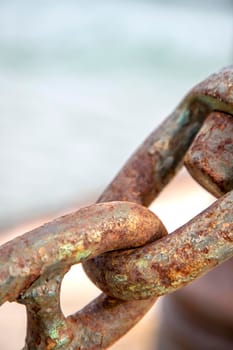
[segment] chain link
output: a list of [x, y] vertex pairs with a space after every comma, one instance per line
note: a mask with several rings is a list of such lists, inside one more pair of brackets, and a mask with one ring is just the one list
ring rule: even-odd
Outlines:
[[[0, 303], [7, 301], [16, 301], [25, 305], [27, 309], [28, 323], [25, 350], [53, 349], [84, 350], [107, 348], [135, 325], [154, 303], [157, 297], [175, 290], [200, 276], [227, 259], [233, 256], [233, 194], [232, 190], [233, 168], [232, 148], [233, 82], [233, 67], [229, 67], [213, 75], [193, 89], [164, 123], [150, 135], [129, 160], [99, 199], [99, 203], [60, 218], [11, 241], [0, 247]], [[219, 198], [213, 205], [168, 236], [166, 230], [159, 218], [146, 208], [182, 166], [185, 157], [186, 166], [194, 178], [211, 192]], [[74, 263], [82, 262], [88, 276], [105, 292], [80, 311], [66, 318], [60, 308], [60, 288], [63, 276]]]

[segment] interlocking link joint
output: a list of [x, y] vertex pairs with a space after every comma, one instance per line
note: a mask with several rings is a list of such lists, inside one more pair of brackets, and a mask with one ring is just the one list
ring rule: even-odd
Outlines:
[[142, 299], [146, 299], [153, 296], [160, 296], [172, 292], [181, 287], [187, 284], [227, 259], [233, 256], [233, 191], [230, 191], [207, 209], [186, 224], [167, 236], [162, 238], [158, 241], [147, 244], [143, 247], [119, 252], [108, 253], [101, 255], [85, 264], [85, 268], [86, 272], [91, 279], [95, 281], [96, 285], [107, 294], [123, 300]]
[[[156, 216], [143, 206], [148, 206], [180, 168], [188, 149], [208, 116], [215, 112], [228, 113], [231, 119], [233, 112], [233, 67], [229, 67], [211, 76], [192, 90], [170, 116], [144, 142], [126, 164], [101, 196], [97, 204], [56, 220], [11, 241], [0, 247], [0, 305], [6, 301], [16, 301], [27, 306], [28, 324], [25, 350], [54, 349], [78, 350], [105, 349], [127, 332], [149, 309], [154, 303], [157, 296], [170, 292], [191, 281], [233, 255], [232, 219], [233, 215], [233, 195], [230, 191], [205, 211], [170, 235]], [[91, 279], [108, 294], [102, 294], [83, 309], [75, 314], [65, 318], [60, 308], [60, 289], [62, 278], [71, 265], [80, 262], [84, 262], [84, 266]], [[205, 184], [213, 182], [210, 173], [217, 172], [215, 168], [208, 170], [199, 162], [198, 182]], [[231, 179], [229, 186], [221, 189], [221, 193], [232, 190], [232, 183], [231, 163], [226, 169], [220, 182], [224, 182], [226, 173]], [[196, 160], [188, 153], [186, 157], [187, 166], [191, 169]], [[232, 135], [227, 142], [232, 146]], [[202, 177], [203, 170], [209, 174]], [[196, 136], [196, 145], [201, 145]], [[208, 181], [200, 179], [208, 176]]]
[[[62, 217], [11, 241], [0, 247], [0, 304], [6, 301], [16, 301], [25, 305], [27, 309], [28, 323], [28, 329], [25, 349], [78, 349], [82, 345], [85, 337], [89, 349], [92, 342], [96, 342], [95, 346], [105, 346], [104, 333], [111, 332], [114, 324], [108, 324], [108, 319], [114, 315], [119, 320], [118, 312], [122, 311], [121, 303], [118, 307], [112, 299], [111, 303], [114, 307], [112, 312], [110, 306], [105, 314], [106, 319], [102, 318], [102, 323], [86, 323], [88, 308], [79, 315], [74, 315], [66, 319], [60, 308], [60, 289], [63, 276], [72, 265], [94, 257], [107, 251], [140, 246], [153, 240], [161, 238], [167, 231], [156, 215], [146, 208], [135, 203], [123, 202], [102, 203], [81, 209], [76, 212]], [[104, 313], [105, 307], [110, 301], [100, 297], [92, 306], [93, 310], [98, 307]], [[127, 317], [121, 317], [120, 329], [128, 324]], [[137, 319], [137, 314], [133, 312], [135, 319]], [[88, 335], [84, 337], [86, 331]]]

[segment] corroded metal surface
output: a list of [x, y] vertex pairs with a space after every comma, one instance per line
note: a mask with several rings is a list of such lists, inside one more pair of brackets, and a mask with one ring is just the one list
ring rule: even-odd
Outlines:
[[[137, 248], [166, 234], [166, 230], [158, 219], [145, 208], [129, 203], [106, 203], [95, 205], [59, 219], [10, 242], [0, 248], [0, 302], [16, 300], [26, 305], [28, 317], [28, 329], [25, 350], [53, 349], [84, 350], [107, 348], [129, 330], [148, 310], [156, 300], [154, 292], [145, 292], [147, 286], [138, 285], [140, 279], [133, 279], [122, 294], [108, 291], [119, 298], [102, 294], [78, 313], [65, 319], [60, 309], [59, 300], [60, 286], [63, 276], [72, 264], [79, 262], [85, 262], [84, 266], [89, 272], [94, 264], [99, 268], [102, 257], [97, 257], [108, 251], [130, 248], [128, 251], [107, 253], [110, 262], [121, 256], [130, 258], [131, 254], [139, 254], [138, 267], [142, 274], [147, 263], [151, 264], [147, 248], [152, 246], [154, 250], [155, 272], [153, 284], [161, 280], [160, 294], [165, 293], [169, 284], [175, 289], [211, 268], [216, 264], [232, 255], [232, 235], [228, 232], [232, 227], [232, 194], [230, 193], [204, 214], [166, 238], [162, 238], [157, 244], [152, 243], [137, 250]], [[160, 127], [152, 133], [130, 159], [100, 197], [99, 202], [128, 201], [148, 206], [180, 168], [185, 154], [208, 115], [213, 111], [218, 110], [233, 115], [233, 67], [229, 67], [213, 75], [193, 89]], [[211, 225], [219, 240], [219, 245], [209, 231]], [[146, 300], [121, 300], [136, 297], [150, 297]], [[93, 281], [98, 283], [99, 275], [92, 276]], [[148, 269], [148, 282], [153, 280]], [[192, 256], [197, 258], [196, 265], [191, 267], [194, 263]], [[127, 274], [132, 276], [135, 266]], [[124, 282], [119, 276], [114, 281]], [[216, 252], [213, 248], [216, 241]], [[145, 253], [142, 257], [141, 251]], [[101, 266], [102, 271], [106, 270]]]
[[[28, 329], [25, 349], [77, 349], [81, 346], [85, 349], [81, 335], [88, 331], [86, 323], [87, 316], [85, 311], [81, 312], [82, 318], [78, 325], [73, 321], [80, 316], [75, 316], [66, 320], [60, 308], [60, 288], [63, 276], [72, 264], [78, 263], [107, 251], [112, 250], [139, 246], [167, 234], [166, 230], [158, 218], [149, 210], [137, 204], [125, 202], [110, 202], [87, 207], [58, 219], [26, 234], [0, 247], [0, 259], [1, 263], [0, 272], [0, 302], [16, 300], [26, 305], [28, 318]], [[89, 333], [93, 333], [87, 337], [89, 343], [96, 341], [95, 346], [100, 346], [100, 341], [104, 335], [111, 327], [101, 323], [93, 322], [89, 327]], [[122, 303], [111, 312], [111, 307], [107, 308], [108, 313], [105, 322], [115, 315], [121, 324], [117, 327], [122, 330], [128, 324], [128, 319], [119, 318], [118, 312], [122, 310]], [[96, 301], [96, 308], [100, 310], [110, 302], [102, 299]], [[134, 311], [135, 317], [134, 323], [139, 316]], [[112, 302], [112, 306], [117, 303]]]
[[43, 275], [48, 275], [62, 271], [66, 272], [71, 265], [84, 261], [107, 251], [132, 247], [140, 246], [151, 240], [159, 238], [167, 232], [159, 219], [149, 210], [137, 204], [125, 202], [112, 202], [110, 203], [102, 203], [83, 208], [76, 212], [62, 217], [13, 240], [14, 241], [5, 244], [0, 247], [0, 304], [6, 301], [13, 301], [31, 285], [32, 281], [36, 280]]
[[197, 181], [211, 193], [218, 198], [233, 188], [233, 120], [232, 116], [225, 113], [213, 112], [207, 119], [195, 139], [185, 157], [185, 164], [190, 173], [194, 178]]
[[160, 239], [159, 241], [150, 243], [143, 247], [125, 251], [106, 254], [101, 255], [90, 262], [86, 268], [86, 272], [91, 279], [96, 281], [97, 286], [107, 294], [126, 300], [139, 299], [146, 299], [152, 296], [160, 296], [171, 292], [189, 283], [194, 279], [200, 276], [227, 259], [233, 256], [233, 191], [231, 191], [189, 222], [169, 235]]
[[[233, 115], [233, 65], [211, 76], [203, 82], [194, 87], [191, 91], [178, 106], [175, 110], [144, 142], [132, 156], [100, 197], [99, 201], [104, 202], [113, 200], [124, 200], [136, 202], [148, 206], [156, 197], [182, 166], [184, 156], [201, 127], [203, 123], [211, 112], [217, 109]], [[89, 272], [91, 267], [95, 261], [87, 261], [84, 266]], [[99, 283], [92, 274], [91, 278], [94, 283]], [[98, 268], [100, 263], [96, 262]]]
[[233, 66], [222, 70], [218, 73], [211, 76], [193, 89], [189, 93], [170, 116], [149, 136], [133, 155], [118, 174], [102, 195], [99, 200], [103, 202], [114, 200], [125, 200], [134, 202], [138, 202], [148, 206], [180, 168], [183, 163], [183, 158], [185, 154], [203, 123], [206, 118], [211, 112], [216, 110], [228, 113], [233, 115]]

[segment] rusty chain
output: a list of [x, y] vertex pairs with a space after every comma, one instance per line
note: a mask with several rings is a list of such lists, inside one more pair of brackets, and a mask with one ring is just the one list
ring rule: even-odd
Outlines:
[[[233, 194], [232, 190], [233, 180], [233, 65], [213, 75], [195, 87], [160, 127], [151, 134], [129, 160], [102, 195], [97, 204], [82, 209], [76, 212], [59, 218], [9, 242], [0, 247], [0, 303], [7, 301], [15, 301], [26, 305], [28, 321], [25, 350], [53, 349], [84, 350], [107, 348], [135, 325], [154, 303], [158, 296], [171, 292], [187, 284], [227, 259], [233, 256]], [[184, 225], [169, 235], [160, 220], [147, 207], [182, 166], [183, 161], [193, 177], [209, 191], [219, 198], [215, 203]], [[85, 270], [90, 278], [104, 293], [80, 311], [66, 318], [60, 309], [60, 288], [63, 277], [72, 264], [83, 262]]]

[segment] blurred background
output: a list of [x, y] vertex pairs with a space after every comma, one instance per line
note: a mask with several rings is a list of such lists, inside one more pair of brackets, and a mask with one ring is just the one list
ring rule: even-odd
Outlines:
[[[233, 63], [233, 2], [229, 0], [162, 1], [150, 0], [37, 0], [0, 0], [0, 200], [0, 241], [5, 241], [59, 215], [95, 201], [133, 151], [143, 140], [176, 106], [185, 94], [197, 83], [222, 67]], [[212, 197], [199, 187], [183, 170], [151, 207], [160, 216], [170, 232], [214, 201]], [[6, 350], [18, 349], [23, 346], [25, 333], [25, 313], [23, 307], [14, 303], [4, 305], [0, 310], [0, 348]], [[63, 283], [62, 304], [65, 314], [73, 312], [99, 293], [85, 277], [80, 268], [74, 267]], [[111, 349], [126, 349], [130, 346], [136, 350], [150, 349], [150, 334], [155, 332], [159, 309], [158, 305], [139, 325]]]

